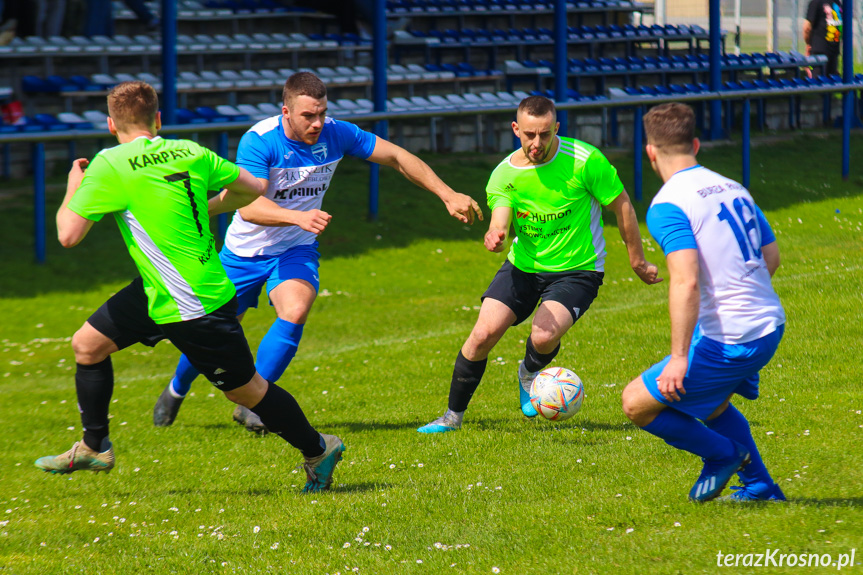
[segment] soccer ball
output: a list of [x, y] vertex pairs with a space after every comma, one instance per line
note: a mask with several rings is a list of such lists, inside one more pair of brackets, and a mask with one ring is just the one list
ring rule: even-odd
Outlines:
[[585, 395], [582, 380], [573, 372], [565, 368], [551, 367], [540, 372], [532, 382], [530, 394], [530, 401], [536, 411], [544, 418], [555, 421], [563, 421], [575, 415], [580, 409]]

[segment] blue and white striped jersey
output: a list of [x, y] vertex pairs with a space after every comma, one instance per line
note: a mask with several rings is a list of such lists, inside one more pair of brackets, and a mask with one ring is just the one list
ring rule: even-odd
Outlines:
[[[374, 152], [376, 136], [349, 123], [327, 117], [317, 143], [312, 145], [290, 139], [285, 135], [281, 120], [282, 114], [258, 122], [242, 137], [238, 150], [236, 164], [248, 170], [255, 177], [269, 179], [269, 185], [265, 196], [283, 208], [304, 211], [321, 208], [324, 197], [336, 168], [345, 154], [366, 159]], [[245, 257], [279, 254], [294, 246], [313, 244], [317, 236], [296, 226], [276, 227], [258, 225], [245, 221], [238, 212], [234, 217], [226, 235], [225, 246], [236, 255]]]

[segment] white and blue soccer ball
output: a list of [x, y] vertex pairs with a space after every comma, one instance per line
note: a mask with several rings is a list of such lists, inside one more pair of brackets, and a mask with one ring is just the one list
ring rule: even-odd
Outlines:
[[569, 369], [558, 367], [551, 367], [543, 370], [536, 376], [531, 386], [530, 401], [537, 413], [547, 419], [554, 421], [563, 421], [573, 416], [580, 410], [585, 395], [583, 383], [577, 375]]

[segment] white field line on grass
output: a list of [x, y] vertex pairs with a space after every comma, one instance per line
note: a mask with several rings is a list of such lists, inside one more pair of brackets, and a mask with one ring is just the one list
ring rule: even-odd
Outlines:
[[[459, 327], [452, 327], [447, 329], [429, 332], [409, 337], [402, 336], [382, 338], [335, 347], [330, 347], [322, 351], [303, 353], [301, 359], [313, 359], [322, 357], [333, 356], [369, 348], [385, 346], [390, 347], [397, 347], [440, 337], [462, 334], [467, 335], [466, 329]], [[773, 279], [773, 283], [785, 283], [807, 278], [844, 273], [851, 273], [863, 270], [863, 266], [848, 266], [790, 275], [779, 275]], [[652, 301], [643, 301], [605, 307], [596, 307], [591, 310], [594, 315], [601, 313], [617, 313], [648, 305], [658, 305], [667, 303], [663, 296]], [[21, 344], [13, 342], [4, 342], [6, 346], [30, 345], [41, 342], [67, 342], [71, 338], [36, 338], [25, 344]], [[167, 378], [172, 375], [167, 373], [163, 374], [153, 374], [142, 376], [124, 377], [123, 381], [134, 381]]]

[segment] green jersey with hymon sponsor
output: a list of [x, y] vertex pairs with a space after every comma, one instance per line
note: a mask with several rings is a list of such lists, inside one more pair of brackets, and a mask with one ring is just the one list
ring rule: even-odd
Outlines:
[[132, 257], [142, 276], [148, 299], [150, 317], [158, 324], [191, 320], [213, 312], [231, 299], [236, 293], [217, 256], [214, 238], [209, 228], [208, 193], [234, 181], [239, 175], [239, 168], [192, 141], [140, 137], [132, 141], [100, 152], [87, 167], [82, 183], [68, 205], [71, 210], [85, 218], [98, 222], [104, 214], [113, 213]]
[[606, 252], [602, 229], [601, 207], [610, 204], [624, 189], [616, 170], [598, 149], [581, 141], [560, 137], [558, 149], [551, 159], [541, 165], [522, 167], [511, 164], [512, 154], [499, 164], [492, 173], [486, 189], [489, 208], [507, 207], [513, 209], [513, 223], [516, 235], [507, 258], [513, 265], [524, 272], [558, 272], [580, 270], [603, 271]]

